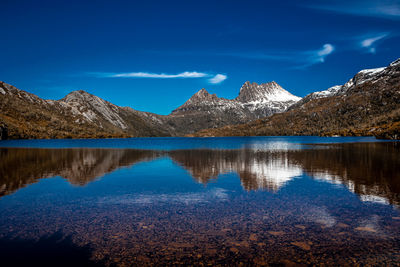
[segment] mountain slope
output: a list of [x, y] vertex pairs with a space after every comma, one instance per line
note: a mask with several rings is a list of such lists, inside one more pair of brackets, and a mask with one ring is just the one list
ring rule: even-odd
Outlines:
[[221, 136], [244, 135], [373, 135], [384, 138], [400, 138], [400, 59], [385, 68], [363, 70], [358, 73], [344, 85], [335, 86], [323, 91], [312, 93], [302, 99], [293, 95], [274, 82], [260, 84], [247, 82], [243, 84], [238, 95], [235, 99], [220, 98], [202, 89], [167, 116], [138, 111], [128, 107], [120, 107], [84, 91], [74, 91], [59, 100], [45, 100], [0, 81], [0, 139], [37, 138], [82, 138], [160, 136]]
[[59, 100], [45, 100], [0, 81], [0, 139], [37, 138], [79, 138], [159, 136], [180, 136], [198, 131], [202, 129], [220, 127], [232, 124], [245, 123], [255, 119], [267, 116], [277, 112], [282, 112], [301, 98], [292, 95], [274, 82], [260, 85], [247, 82], [243, 85], [237, 98], [232, 100], [221, 98], [210, 94], [204, 89], [200, 90], [181, 106], [166, 116], [145, 112], [137, 111], [129, 107], [120, 107], [96, 96], [81, 90], [72, 92]]
[[[156, 119], [158, 115], [154, 114], [137, 111], [128, 107], [120, 107], [96, 96], [81, 90], [72, 92], [62, 99], [57, 101], [59, 103], [70, 109], [75, 114], [82, 115], [87, 122], [94, 123], [103, 129], [107, 129], [124, 132], [132, 136], [168, 136], [171, 134], [165, 130], [163, 130], [162, 121]], [[51, 103], [55, 101], [47, 101]]]
[[147, 115], [133, 110], [129, 108], [122, 108], [114, 105], [102, 99], [83, 91], [75, 91], [69, 94], [64, 98], [58, 101], [50, 100], [43, 100], [35, 95], [16, 88], [3, 82], [0, 82], [0, 132], [1, 139], [12, 138], [12, 139], [25, 138], [89, 138], [112, 137], [147, 136], [164, 136], [169, 134], [144, 119]]
[[193, 133], [202, 129], [209, 128], [215, 128], [227, 125], [245, 123], [260, 118], [272, 115], [272, 114], [285, 111], [288, 107], [297, 102], [300, 98], [291, 94], [276, 83], [272, 82], [258, 85], [257, 83], [246, 82], [241, 88], [238, 97], [234, 99], [230, 99], [220, 98], [213, 94], [208, 93], [204, 88], [200, 90], [181, 106], [176, 109], [169, 115], [163, 118], [165, 122], [173, 127], [178, 135]]
[[292, 106], [285, 112], [246, 124], [233, 126], [228, 126], [218, 129], [211, 129], [200, 131], [192, 136], [238, 136], [261, 135], [374, 135], [378, 137], [400, 139], [400, 58], [385, 68], [381, 68], [361, 71], [357, 74], [344, 85], [331, 88], [325, 91], [310, 94]]

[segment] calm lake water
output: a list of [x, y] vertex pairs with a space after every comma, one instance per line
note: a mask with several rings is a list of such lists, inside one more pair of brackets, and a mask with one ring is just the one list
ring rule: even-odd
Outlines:
[[311, 264], [346, 265], [363, 264], [397, 266], [400, 260], [400, 142], [379, 142], [373, 138], [266, 137], [247, 138], [148, 138], [93, 140], [34, 140], [0, 141], [0, 259], [4, 266], [92, 266], [100, 265], [125, 266], [134, 265], [274, 265]]

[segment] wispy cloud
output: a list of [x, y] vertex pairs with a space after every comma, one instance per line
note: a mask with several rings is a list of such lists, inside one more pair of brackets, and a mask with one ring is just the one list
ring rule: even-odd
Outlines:
[[389, 19], [400, 19], [400, 0], [354, 0], [350, 1], [346, 0], [328, 1], [319, 0], [306, 7], [316, 9], [332, 12], [352, 15], [363, 16], [379, 17]]
[[373, 54], [376, 53], [376, 46], [378, 41], [383, 39], [387, 37], [390, 34], [386, 33], [382, 33], [384, 34], [374, 35], [376, 36], [371, 36], [362, 40], [360, 43], [360, 47], [363, 48], [367, 49], [368, 52]]
[[306, 68], [313, 65], [325, 62], [326, 57], [334, 52], [335, 48], [333, 45], [328, 43], [329, 44], [324, 44], [321, 48], [317, 49], [310, 50], [288, 51], [281, 51], [259, 52], [226, 52], [216, 54], [219, 56], [226, 56], [243, 58], [257, 60], [261, 60], [276, 61], [287, 62], [291, 63], [291, 67], [298, 69]]
[[322, 48], [318, 50], [314, 51], [311, 52], [312, 58], [317, 62], [323, 62], [325, 61], [325, 57], [331, 54], [334, 50], [334, 46], [330, 44], [324, 44]]
[[333, 45], [328, 43], [323, 45], [322, 48], [314, 50], [299, 52], [297, 56], [297, 62], [299, 62], [299, 65], [293, 66], [293, 68], [298, 69], [304, 69], [316, 64], [323, 63], [325, 62], [326, 57], [334, 52], [335, 48]]
[[218, 74], [208, 80], [209, 82], [213, 84], [217, 84], [222, 82], [227, 79], [227, 76], [222, 74]]
[[98, 72], [91, 72], [86, 74], [97, 77], [102, 78], [142, 78], [165, 79], [188, 78], [209, 78], [208, 81], [209, 83], [216, 84], [220, 83], [227, 79], [227, 75], [221, 74], [216, 74], [216, 75], [208, 73], [198, 72], [191, 72], [187, 71], [182, 73], [174, 74], [159, 73], [139, 72], [116, 73]]

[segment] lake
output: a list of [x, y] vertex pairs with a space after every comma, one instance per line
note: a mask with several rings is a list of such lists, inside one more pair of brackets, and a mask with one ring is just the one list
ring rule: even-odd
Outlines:
[[77, 140], [0, 140], [0, 255], [3, 266], [80, 266], [195, 265], [273, 265], [292, 266], [296, 264], [315, 265], [398, 265], [400, 259], [400, 143], [379, 141], [368, 137], [325, 138], [319, 137], [234, 137], [230, 138], [145, 138]]

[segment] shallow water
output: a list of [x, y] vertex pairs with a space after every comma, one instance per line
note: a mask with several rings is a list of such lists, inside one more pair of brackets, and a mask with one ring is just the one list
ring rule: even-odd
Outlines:
[[68, 140], [14, 141], [0, 142], [0, 186], [0, 254], [3, 263], [15, 264], [84, 265], [92, 264], [107, 265], [166, 265], [188, 264], [237, 265], [241, 263], [255, 265], [273, 264], [290, 265], [295, 263], [341, 265], [367, 264], [380, 265], [396, 265], [400, 260], [400, 144], [395, 142], [375, 142], [370, 138], [269, 137], [265, 138], [181, 138], [96, 140]]

